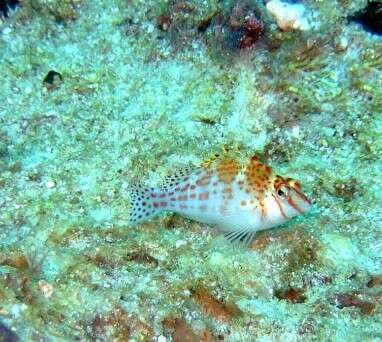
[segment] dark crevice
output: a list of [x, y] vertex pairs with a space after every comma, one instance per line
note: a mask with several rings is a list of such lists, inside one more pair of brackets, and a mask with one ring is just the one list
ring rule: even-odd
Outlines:
[[377, 1], [369, 1], [366, 7], [360, 11], [351, 16], [349, 20], [356, 22], [362, 26], [365, 30], [373, 34], [382, 35], [382, 3]]
[[18, 0], [0, 0], [0, 16], [8, 17], [9, 13], [10, 10], [14, 10], [20, 3], [20, 1]]

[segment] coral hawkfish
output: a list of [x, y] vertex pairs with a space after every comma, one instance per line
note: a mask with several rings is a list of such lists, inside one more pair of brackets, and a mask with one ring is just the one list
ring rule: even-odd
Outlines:
[[311, 208], [311, 202], [302, 191], [299, 183], [291, 178], [284, 178], [274, 173], [270, 167], [265, 165], [255, 156], [241, 161], [236, 158], [226, 156], [216, 158], [197, 168], [182, 170], [166, 178], [162, 187], [149, 189], [139, 186], [130, 189], [131, 209], [130, 220], [132, 224], [137, 224], [151, 218], [161, 212], [170, 211], [199, 222], [214, 225], [232, 241], [240, 241], [248, 243], [252, 240], [256, 232], [279, 225], [298, 215], [305, 213]]

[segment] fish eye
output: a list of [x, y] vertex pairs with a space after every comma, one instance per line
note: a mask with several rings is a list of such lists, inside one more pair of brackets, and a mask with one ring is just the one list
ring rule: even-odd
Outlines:
[[282, 198], [283, 199], [287, 199], [289, 196], [289, 190], [287, 186], [283, 185], [281, 186], [277, 189], [277, 193], [278, 197]]

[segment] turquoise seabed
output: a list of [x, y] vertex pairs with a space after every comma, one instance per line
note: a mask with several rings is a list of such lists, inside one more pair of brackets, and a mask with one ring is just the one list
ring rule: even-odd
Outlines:
[[[26, 0], [0, 21], [0, 339], [27, 341], [115, 340], [122, 341], [382, 341], [382, 114], [382, 37], [351, 19], [369, 5], [365, 0], [304, 1], [310, 28], [283, 30], [263, 1], [140, 1]], [[237, 248], [208, 227], [169, 213], [134, 228], [128, 225], [129, 201], [125, 190], [130, 183], [141, 182], [155, 187], [165, 175], [185, 165], [196, 165], [227, 146], [245, 155], [257, 154], [280, 174], [298, 179], [309, 196], [315, 201], [312, 211], [280, 227], [261, 232], [248, 249]], [[243, 21], [254, 12], [265, 27], [261, 38], [251, 45], [254, 36]]]

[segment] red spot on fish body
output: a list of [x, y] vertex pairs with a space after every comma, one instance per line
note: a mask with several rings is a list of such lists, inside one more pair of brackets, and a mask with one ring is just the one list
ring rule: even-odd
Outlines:
[[205, 186], [209, 184], [211, 179], [211, 176], [207, 175], [204, 176], [196, 181], [196, 185], [201, 186]]
[[188, 182], [183, 188], [182, 187], [180, 191], [183, 192], [187, 191], [187, 190], [190, 186], [190, 185]]
[[208, 200], [209, 196], [209, 192], [205, 192], [200, 194], [199, 195], [198, 199], [201, 200]]

